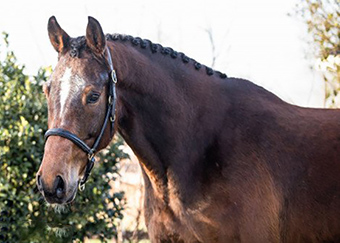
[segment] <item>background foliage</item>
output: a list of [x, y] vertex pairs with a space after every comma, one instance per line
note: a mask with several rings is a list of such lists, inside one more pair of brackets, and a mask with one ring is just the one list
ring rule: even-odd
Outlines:
[[37, 192], [35, 184], [35, 175], [42, 159], [44, 144], [43, 134], [47, 128], [47, 111], [45, 99], [41, 86], [51, 71], [44, 69], [40, 69], [35, 77], [31, 78], [24, 74], [24, 66], [18, 65], [14, 53], [8, 50], [8, 35], [3, 34], [4, 37], [0, 47], [0, 180], [0, 242], [60, 242], [83, 241], [84, 237], [90, 237], [95, 235], [102, 240], [113, 238], [116, 234], [116, 228], [117, 222], [122, 216], [121, 212], [123, 208], [123, 193], [110, 193], [110, 183], [117, 175], [117, 164], [120, 159], [128, 157], [120, 148], [123, 140], [117, 137], [110, 147], [105, 153], [100, 155], [100, 165], [94, 169], [84, 192], [78, 193], [75, 202], [64, 208], [59, 208], [59, 212], [44, 202], [41, 195]]
[[339, 96], [340, 88], [340, 0], [302, 0], [297, 6], [297, 13], [307, 25], [308, 31], [311, 35], [313, 41], [310, 43], [313, 52], [319, 61], [319, 65], [324, 74], [325, 86], [325, 105], [329, 107], [340, 107], [340, 94]]

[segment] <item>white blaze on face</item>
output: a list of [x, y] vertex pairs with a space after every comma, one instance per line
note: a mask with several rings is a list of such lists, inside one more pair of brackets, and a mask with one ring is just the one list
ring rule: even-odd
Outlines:
[[72, 69], [67, 67], [60, 81], [60, 117], [64, 116], [67, 110], [68, 105], [76, 95], [79, 95], [85, 85], [85, 80], [81, 78], [77, 75], [72, 74]]

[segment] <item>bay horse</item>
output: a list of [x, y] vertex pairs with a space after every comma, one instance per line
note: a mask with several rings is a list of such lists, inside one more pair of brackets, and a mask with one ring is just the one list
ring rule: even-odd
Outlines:
[[[150, 41], [125, 35], [105, 35], [98, 21], [89, 16], [85, 37], [72, 38], [63, 30], [52, 15], [48, 23], [48, 32], [51, 43], [58, 53], [58, 61], [50, 80], [44, 87], [48, 105], [48, 133], [43, 160], [37, 175], [37, 186], [49, 203], [67, 204], [74, 199], [79, 184], [85, 181], [94, 153], [106, 147], [117, 129], [139, 159], [145, 184], [145, 218], [151, 242], [340, 242], [340, 111], [332, 109], [319, 109], [303, 108], [286, 103], [270, 92], [246, 80], [228, 77], [201, 64], [183, 54]], [[107, 97], [115, 98], [116, 106], [112, 106], [112, 100]]]

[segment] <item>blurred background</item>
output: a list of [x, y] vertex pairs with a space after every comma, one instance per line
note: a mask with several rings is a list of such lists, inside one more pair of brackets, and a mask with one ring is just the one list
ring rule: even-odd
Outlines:
[[[154, 0], [134, 1], [77, 0], [73, 1], [13, 1], [2, 2], [0, 10], [0, 32], [4, 32], [0, 46], [0, 93], [1, 97], [0, 112], [0, 157], [0, 195], [1, 223], [0, 241], [27, 242], [59, 242], [86, 241], [139, 242], [147, 238], [142, 212], [143, 198], [143, 184], [138, 162], [129, 148], [117, 137], [109, 149], [100, 155], [102, 162], [95, 171], [100, 181], [91, 181], [87, 184], [92, 184], [75, 204], [57, 212], [43, 202], [34, 190], [34, 176], [43, 152], [43, 134], [46, 128], [46, 107], [40, 86], [48, 77], [57, 61], [57, 54], [50, 44], [47, 33], [47, 22], [49, 17], [54, 15], [63, 29], [72, 37], [84, 35], [88, 16], [93, 16], [100, 22], [105, 33], [118, 33], [141, 37], [185, 53], [186, 55], [231, 77], [245, 78], [269, 90], [291, 104], [307, 107], [337, 107], [339, 103], [338, 95], [340, 79], [340, 0], [230, 0], [216, 1], [189, 0], [158, 1]], [[79, 212], [79, 204], [84, 210]], [[88, 204], [95, 205], [88, 209]]]

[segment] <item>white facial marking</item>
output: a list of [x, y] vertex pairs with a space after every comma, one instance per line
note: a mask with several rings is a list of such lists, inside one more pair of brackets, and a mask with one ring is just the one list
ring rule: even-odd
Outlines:
[[60, 80], [60, 116], [62, 116], [66, 101], [69, 95], [71, 83], [72, 71], [70, 68], [66, 68], [66, 69], [61, 79]]
[[60, 81], [60, 117], [63, 117], [64, 113], [66, 113], [68, 105], [68, 103], [72, 101], [72, 98], [76, 95], [82, 90], [85, 85], [85, 80], [81, 78], [77, 75], [73, 75], [72, 73], [72, 69], [67, 67]]

